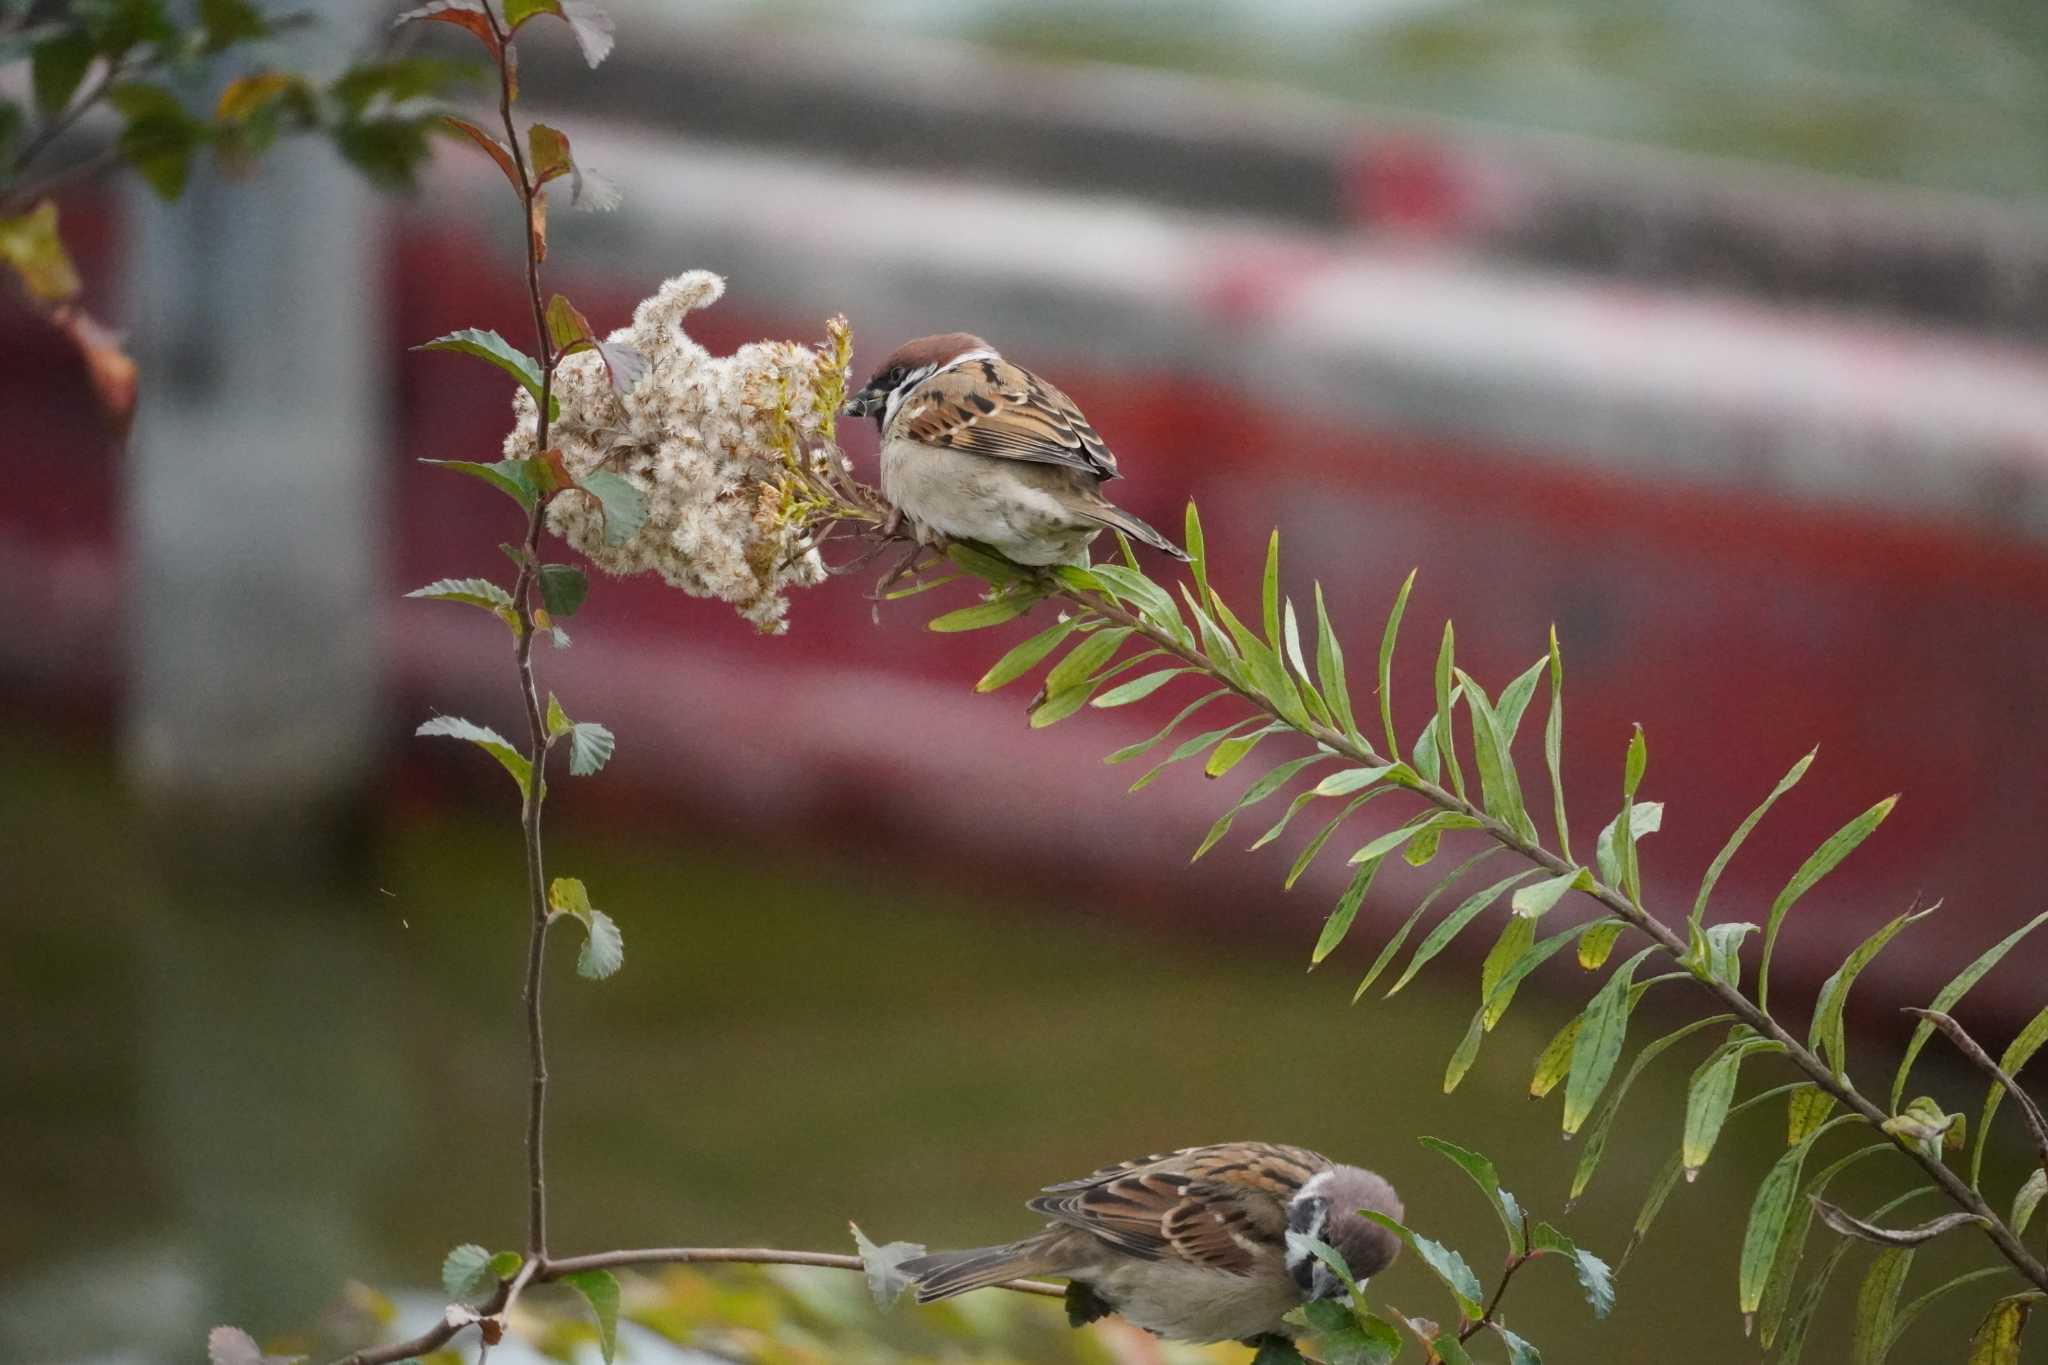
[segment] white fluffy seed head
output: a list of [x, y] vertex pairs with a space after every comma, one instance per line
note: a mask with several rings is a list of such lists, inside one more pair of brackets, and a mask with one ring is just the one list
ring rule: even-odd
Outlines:
[[[749, 343], [727, 358], [713, 356], [683, 331], [684, 317], [721, 297], [725, 281], [710, 272], [692, 271], [667, 281], [636, 308], [632, 324], [606, 339], [634, 347], [646, 363], [644, 374], [622, 398], [614, 389], [604, 359], [592, 349], [569, 356], [557, 366], [553, 387], [561, 412], [549, 428], [549, 444], [560, 451], [569, 472], [579, 479], [603, 469], [621, 474], [647, 497], [647, 522], [620, 546], [606, 543], [603, 515], [594, 499], [574, 492], [557, 497], [549, 507], [548, 526], [608, 573], [654, 572], [690, 594], [724, 599], [765, 632], [786, 630], [787, 589], [822, 582], [825, 569], [799, 518], [786, 517], [788, 477], [795, 463], [830, 460], [833, 419], [845, 390], [849, 352], [843, 321], [833, 321], [824, 347], [771, 341]], [[515, 423], [503, 446], [508, 459], [535, 455], [535, 402], [522, 388], [514, 395]]]

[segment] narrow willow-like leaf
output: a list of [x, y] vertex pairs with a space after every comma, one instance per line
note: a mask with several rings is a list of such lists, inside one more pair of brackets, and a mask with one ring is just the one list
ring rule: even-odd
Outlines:
[[1966, 1365], [2020, 1365], [2021, 1336], [2031, 1308], [2044, 1297], [2037, 1290], [1996, 1300], [1971, 1337], [1971, 1350]]
[[1787, 1146], [1797, 1144], [1829, 1118], [1837, 1104], [1836, 1098], [1813, 1083], [1799, 1085], [1788, 1097], [1787, 1128]]
[[1681, 1177], [1681, 1153], [1675, 1146], [1665, 1164], [1651, 1183], [1633, 1224], [1630, 1239], [1620, 1259], [1620, 1264], [1624, 1266], [1635, 1248], [1643, 1241]]
[[1784, 1321], [1783, 1333], [1778, 1345], [1777, 1365], [1798, 1365], [1812, 1320], [1836, 1269], [1852, 1244], [1846, 1241], [1837, 1241], [1825, 1257]]
[[1767, 1004], [1770, 965], [1776, 941], [1786, 915], [1792, 906], [1815, 884], [1831, 871], [1882, 823], [1896, 804], [1897, 796], [1890, 796], [1879, 802], [1851, 821], [1822, 844], [1802, 865], [1774, 901], [1767, 918], [1758, 978], [1757, 1001], [1760, 1009]]
[[1540, 659], [1503, 688], [1495, 706], [1495, 715], [1503, 748], [1511, 753], [1523, 715], [1546, 665], [1547, 659]]
[[[1322, 589], [1318, 581], [1315, 587], [1318, 634], [1317, 657], [1317, 681], [1337, 723], [1347, 736], [1354, 739], [1358, 738], [1346, 676], [1342, 648], [1329, 619]], [[1399, 757], [1399, 749], [1393, 749], [1389, 756]]]
[[1626, 927], [1624, 922], [1611, 918], [1593, 922], [1585, 926], [1577, 951], [1578, 964], [1586, 971], [1596, 971], [1606, 963], [1613, 947]]
[[[1585, 1128], [1583, 1146], [1568, 1197], [1574, 1202], [1581, 1197], [1604, 1156], [1604, 1149], [1625, 1097], [1641, 1073], [1668, 1049], [1699, 1031], [1732, 1020], [1732, 1015], [1717, 1015], [1693, 1021], [1648, 1043], [1640, 1050], [1619, 1082], [1603, 1096], [1598, 1108]], [[1631, 986], [1629, 1006], [1632, 1010], [1651, 985], [1675, 978], [1678, 974], [1668, 974]], [[1558, 1065], [1560, 1077], [1570, 1064], [1568, 1058]]]
[[1563, 672], [1554, 622], [1550, 629], [1548, 657], [1549, 705], [1545, 729], [1545, 756], [1553, 794], [1553, 815], [1561, 855], [1569, 862], [1572, 858], [1561, 768], [1563, 721], [1562, 696]]
[[1424, 1136], [1418, 1139], [1421, 1145], [1453, 1162], [1478, 1186], [1502, 1222], [1509, 1245], [1509, 1255], [1521, 1255], [1526, 1248], [1522, 1209], [1512, 1194], [1501, 1187], [1494, 1163], [1483, 1155], [1436, 1137]]
[[1028, 724], [1032, 729], [1046, 728], [1073, 715], [1085, 706], [1100, 683], [1100, 679], [1086, 679], [1044, 694], [1042, 699], [1029, 712]]
[[[1467, 1073], [1479, 1050], [1485, 1033], [1491, 1026], [1487, 1020], [1498, 1021], [1521, 980], [1567, 945], [1578, 931], [1573, 929], [1535, 943], [1502, 975], [1500, 981], [1472, 1017], [1466, 1034], [1458, 1046], [1447, 1068], [1444, 1083], [1445, 1094], [1452, 1092]], [[1527, 920], [1511, 919], [1510, 924], [1528, 925]]]
[[[1512, 874], [1469, 896], [1427, 934], [1399, 977], [1386, 993], [1390, 997], [1400, 992], [1430, 960], [1441, 953], [1471, 922], [1517, 883], [1535, 874], [1535, 869], [1526, 869]], [[1510, 963], [1510, 959], [1499, 962], [1495, 974], [1496, 981]], [[1527, 947], [1526, 942], [1515, 950], [1517, 955]]]
[[1092, 699], [1090, 704], [1096, 708], [1107, 709], [1128, 705], [1148, 697], [1178, 677], [1198, 671], [1190, 668], [1169, 668], [1151, 673], [1130, 682], [1124, 683]]
[[999, 689], [1027, 673], [1057, 648], [1081, 623], [1079, 619], [1069, 618], [1058, 622], [1008, 651], [975, 685], [976, 692], [988, 692]]
[[1483, 802], [1488, 812], [1533, 841], [1533, 829], [1524, 810], [1518, 780], [1494, 708], [1477, 682], [1461, 670], [1455, 672], [1465, 689], [1465, 704], [1472, 723], [1474, 756], [1481, 778]]
[[1341, 942], [1347, 933], [1377, 872], [1381, 860], [1374, 859], [1359, 866], [1351, 881], [1328, 917], [1312, 953], [1311, 967], [1320, 964]]
[[1696, 1069], [1689, 1085], [1681, 1148], [1681, 1163], [1686, 1181], [1693, 1181], [1710, 1156], [1725, 1123], [1737, 1088], [1741, 1064], [1748, 1056], [1761, 1051], [1783, 1051], [1782, 1045], [1768, 1040], [1744, 1039], [1726, 1043]]
[[1479, 828], [1479, 821], [1457, 812], [1439, 811], [1373, 839], [1352, 854], [1349, 861], [1356, 863], [1383, 856], [1408, 843], [1412, 839], [1425, 831], [1446, 832], [1454, 830]]
[[1538, 1055], [1534, 1065], [1528, 1093], [1531, 1099], [1544, 1099], [1563, 1078], [1568, 1071], [1571, 1056], [1583, 1018], [1581, 1014], [1574, 1014], [1552, 1037]]
[[1261, 585], [1262, 624], [1266, 643], [1277, 653], [1281, 647], [1279, 603], [1279, 554], [1280, 538], [1279, 531], [1276, 526], [1270, 533]]
[[1837, 1175], [1870, 1156], [1895, 1150], [1890, 1143], [1880, 1142], [1867, 1145], [1836, 1160], [1807, 1181], [1803, 1197], [1797, 1201], [1773, 1262], [1757, 1317], [1759, 1342], [1766, 1348], [1772, 1347], [1791, 1300], [1791, 1293], [1813, 1218], [1813, 1199], [1824, 1193]]
[[1469, 857], [1438, 882], [1422, 899], [1384, 946], [1354, 993], [1353, 1004], [1357, 1003], [1390, 965], [1419, 921], [1439, 897], [1479, 863], [1504, 850], [1502, 845], [1494, 844]]
[[1844, 1074], [1847, 1064], [1847, 1047], [1843, 1016], [1850, 990], [1859, 974], [1903, 928], [1941, 908], [1939, 902], [1925, 910], [1895, 917], [1864, 940], [1825, 981], [1819, 993], [1809, 1033], [1809, 1047], [1818, 1051], [1828, 1060], [1838, 1078]]
[[1418, 569], [1412, 569], [1398, 592], [1384, 629], [1378, 657], [1377, 688], [1380, 713], [1389, 754], [1398, 758], [1400, 749], [1391, 711], [1391, 667], [1400, 626]]
[[1596, 841], [1596, 863], [1601, 880], [1614, 887], [1625, 889], [1624, 869], [1618, 851], [1619, 837], [1625, 827], [1631, 844], [1639, 843], [1642, 838], [1661, 829], [1664, 802], [1640, 802], [1627, 807], [1603, 828]]
[[1640, 868], [1636, 845], [1639, 838], [1632, 826], [1634, 799], [1647, 765], [1647, 751], [1645, 734], [1640, 724], [1635, 724], [1625, 763], [1624, 798], [1616, 823], [1613, 852], [1622, 887], [1631, 902], [1640, 904]]
[[1165, 631], [1182, 644], [1192, 644], [1195, 638], [1189, 631], [1171, 594], [1137, 570], [1110, 564], [1092, 565], [1093, 576], [1116, 596], [1129, 603], [1147, 623]]
[[1283, 815], [1248, 847], [1246, 851], [1255, 851], [1274, 841], [1288, 827], [1298, 813], [1317, 798], [1317, 792], [1312, 788], [1298, 794], [1289, 804]]
[[1105, 764], [1121, 764], [1143, 755], [1172, 734], [1195, 711], [1220, 698], [1231, 694], [1228, 689], [1217, 689], [1188, 704], [1162, 729], [1149, 738], [1121, 748], [1106, 756], [1104, 760]]
[[[1535, 942], [1535, 929], [1533, 923], [1519, 917], [1511, 917], [1503, 923], [1496, 941], [1482, 961], [1480, 980], [1480, 994], [1483, 1002], [1492, 1000], [1496, 986], [1500, 985], [1508, 971]], [[1498, 1020], [1498, 1013], [1487, 1010], [1484, 1026], [1489, 1032]]]
[[[1932, 1012], [1947, 1013], [1986, 974], [2002, 960], [2018, 942], [2048, 920], [2048, 912], [2044, 912], [2015, 930], [1983, 953], [1942, 988], [1929, 1007]], [[1890, 1096], [1890, 1109], [1897, 1110], [1913, 1064], [1935, 1028], [1931, 1020], [1922, 1017], [1917, 1024], [1895, 1075]]]
[[1708, 925], [1695, 941], [1696, 951], [1690, 950], [1684, 964], [1690, 970], [1697, 965], [1710, 980], [1722, 982], [1732, 987], [1739, 987], [1741, 979], [1740, 945], [1747, 935], [1758, 931], [1761, 926], [1745, 921]]
[[1074, 686], [1090, 678], [1111, 659], [1133, 633], [1129, 627], [1101, 628], [1089, 634], [1049, 671], [1044, 682], [1044, 690], [1049, 695]]
[[1148, 771], [1128, 788], [1133, 793], [1151, 784], [1166, 767], [1200, 753], [1248, 725], [1257, 723], [1257, 717], [1248, 717], [1184, 741], [1170, 753], [1168, 757]]
[[1483, 1316], [1484, 1291], [1477, 1276], [1459, 1252], [1429, 1238], [1416, 1233], [1397, 1220], [1382, 1213], [1366, 1210], [1361, 1215], [1392, 1232], [1411, 1247], [1429, 1270], [1450, 1290], [1467, 1319], [1476, 1320]]
[[1818, 753], [1814, 748], [1797, 761], [1760, 805], [1754, 809], [1737, 828], [1712, 862], [1702, 880], [1690, 918], [1690, 922], [1694, 927], [1701, 924], [1712, 892], [1725, 868], [1750, 834], [1779, 798], [1799, 782]]
[[1753, 1198], [1739, 1261], [1738, 1305], [1748, 1324], [1761, 1303], [1763, 1292], [1798, 1195], [1799, 1179], [1807, 1153], [1823, 1128], [1783, 1154], [1766, 1173]]
[[1032, 594], [1014, 593], [1000, 598], [945, 613], [927, 622], [927, 630], [940, 633], [955, 633], [981, 629], [1002, 624], [1026, 613], [1039, 599]]
[[1524, 887], [1517, 891], [1511, 903], [1513, 913], [1537, 921], [1552, 909], [1565, 894], [1576, 886], [1583, 890], [1591, 890], [1591, 879], [1584, 869], [1576, 867], [1567, 872]]
[[1238, 800], [1213, 824], [1191, 860], [1198, 860], [1224, 836], [1240, 812], [1270, 797], [1304, 768], [1330, 756], [1317, 752], [1283, 762], [1250, 784]]
[[1346, 769], [1323, 778], [1315, 789], [1315, 795], [1330, 797], [1348, 795], [1372, 785], [1390, 774], [1398, 764], [1370, 767], [1355, 767]]
[[1880, 1365], [1891, 1340], [1900, 1295], [1915, 1254], [1908, 1248], [1892, 1247], [1880, 1251], [1873, 1261], [1858, 1292], [1850, 1352], [1852, 1365]]
[[1954, 1277], [1920, 1295], [1900, 1309], [1896, 1315], [1890, 1339], [1886, 1344], [1885, 1355], [1890, 1356], [1914, 1320], [1934, 1302], [1956, 1289], [1988, 1279], [2009, 1277], [2013, 1272], [2008, 1264], [1981, 1268]]
[[1196, 596], [1205, 602], [1209, 595], [1205, 539], [1195, 501], [1191, 498], [1188, 502], [1184, 520], [1184, 548], [1189, 557], [1189, 569], [1195, 581]]
[[2008, 1222], [2016, 1237], [2024, 1234], [2043, 1198], [2048, 1195], [2048, 1168], [2036, 1167], [2015, 1193]]
[[1353, 799], [1314, 836], [1298, 855], [1283, 883], [1283, 890], [1291, 890], [1338, 828], [1364, 803], [1396, 789], [1391, 787], [1378, 787], [1366, 791]]
[[1182, 583], [1181, 590], [1195, 621], [1202, 652], [1209, 660], [1212, 667], [1226, 679], [1241, 686], [1250, 686], [1244, 662], [1230, 638], [1212, 616], [1194, 597], [1187, 584]]
[[[2017, 1079], [2018, 1074], [2048, 1040], [2048, 1006], [2044, 1006], [2016, 1036], [2001, 1058], [2000, 1067], [2008, 1075]], [[1975, 1145], [1972, 1152], [1970, 1180], [1973, 1189], [1978, 1185], [1983, 1154], [1992, 1119], [2001, 1104], [2006, 1087], [1994, 1081], [1989, 1088], [1980, 1117]]]
[[1449, 771], [1454, 791], [1461, 799], [1466, 795], [1463, 775], [1458, 761], [1451, 718], [1451, 689], [1454, 670], [1454, 630], [1452, 622], [1446, 620], [1436, 667], [1435, 684], [1437, 711], [1434, 752]]
[[1305, 729], [1308, 723], [1306, 713], [1293, 679], [1281, 662], [1278, 653], [1267, 645], [1238, 619], [1220, 595], [1212, 594], [1211, 600], [1217, 616], [1235, 640], [1254, 689], [1268, 701], [1284, 717]]
[[1270, 723], [1257, 730], [1241, 735], [1228, 738], [1219, 743], [1204, 766], [1205, 775], [1212, 778], [1220, 777], [1242, 762], [1265, 737], [1286, 730], [1287, 726], [1276, 723]]
[[1291, 597], [1283, 603], [1283, 632], [1286, 659], [1296, 676], [1296, 684], [1305, 706], [1314, 720], [1323, 725], [1333, 724], [1333, 715], [1318, 692], [1314, 682], [1314, 676], [1305, 659], [1297, 615]]
[[1631, 1001], [1630, 990], [1636, 968], [1656, 949], [1645, 947], [1617, 968], [1589, 1003], [1574, 1047], [1572, 1064], [1567, 1078], [1562, 1127], [1567, 1136], [1577, 1133], [1610, 1080], [1625, 1042]]

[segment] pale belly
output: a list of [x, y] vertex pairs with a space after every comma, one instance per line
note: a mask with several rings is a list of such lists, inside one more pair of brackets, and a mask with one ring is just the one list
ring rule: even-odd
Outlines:
[[1020, 565], [1086, 563], [1087, 547], [1101, 533], [1102, 525], [1073, 513], [1047, 485], [1066, 475], [1047, 467], [890, 440], [881, 450], [881, 492], [913, 522], [947, 537], [982, 542]]
[[1285, 1278], [1235, 1276], [1174, 1263], [1122, 1261], [1098, 1272], [1076, 1271], [1074, 1276], [1090, 1281], [1099, 1296], [1129, 1322], [1167, 1338], [1194, 1343], [1238, 1341], [1285, 1329], [1281, 1316], [1299, 1304], [1299, 1298]]

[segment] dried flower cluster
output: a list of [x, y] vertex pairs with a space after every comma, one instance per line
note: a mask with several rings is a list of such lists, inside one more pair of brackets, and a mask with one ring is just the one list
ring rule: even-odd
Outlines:
[[[832, 442], [834, 418], [844, 398], [852, 340], [843, 318], [831, 321], [823, 347], [776, 341], [752, 342], [728, 357], [712, 356], [683, 331], [683, 318], [721, 297], [725, 282], [716, 274], [696, 270], [669, 280], [637, 307], [631, 326], [612, 333], [607, 346], [629, 345], [646, 364], [622, 394], [613, 384], [612, 359], [593, 349], [570, 354], [557, 368], [553, 386], [561, 408], [548, 437], [576, 479], [604, 470], [620, 473], [647, 496], [647, 522], [621, 545], [608, 544], [602, 512], [594, 499], [572, 493], [554, 499], [548, 527], [612, 574], [653, 571], [688, 593], [727, 600], [765, 632], [786, 629], [787, 589], [821, 582], [826, 572], [812, 537], [816, 491], [844, 477], [844, 458]], [[535, 455], [534, 399], [522, 390], [515, 395], [515, 425], [503, 448], [508, 459]]]

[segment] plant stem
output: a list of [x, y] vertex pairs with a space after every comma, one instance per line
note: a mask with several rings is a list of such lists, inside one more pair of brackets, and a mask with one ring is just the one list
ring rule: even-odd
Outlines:
[[1464, 1325], [1458, 1332], [1458, 1340], [1462, 1343], [1478, 1333], [1492, 1322], [1510, 1283], [1517, 1271], [1535, 1256], [1533, 1252], [1522, 1252], [1511, 1257], [1506, 1264], [1500, 1282], [1479, 1318]]
[[[1818, 1086], [1880, 1131], [1888, 1115], [1737, 988], [1686, 962], [1687, 941], [1625, 894], [1587, 873], [1593, 888], [1586, 892], [1680, 964], [1697, 985], [1717, 996], [1728, 1011], [1759, 1034], [1782, 1044], [1790, 1060]], [[1328, 749], [1365, 766], [1382, 766], [1395, 760], [1375, 753], [1370, 744], [1321, 723], [1291, 721], [1260, 694], [1228, 678], [1200, 648], [1185, 643], [1141, 618], [1114, 599], [1049, 578], [1049, 591], [1134, 631], [1236, 693], [1256, 708]], [[1955, 1172], [1899, 1135], [1885, 1134], [1894, 1145], [1917, 1164], [1955, 1204], [1985, 1220], [1984, 1231], [2004, 1258], [2034, 1285], [2048, 1291], [2048, 1271], [1974, 1189]], [[1455, 793], [1419, 777], [1403, 784], [1438, 808], [1473, 818], [1487, 836], [1555, 875], [1582, 870]]]
[[[437, 1350], [466, 1328], [500, 1316], [529, 1283], [551, 1283], [578, 1272], [659, 1264], [726, 1264], [781, 1265], [863, 1271], [863, 1262], [855, 1255], [766, 1248], [702, 1248], [668, 1247], [609, 1251], [557, 1259], [531, 1258], [511, 1280], [501, 1282], [491, 1297], [472, 1311], [455, 1306], [436, 1326], [408, 1340], [381, 1347], [363, 1349], [341, 1358], [334, 1365], [388, 1365]], [[1064, 1297], [1064, 1287], [1043, 1281], [1019, 1279], [992, 1287], [1043, 1297]]]
[[[541, 827], [549, 735], [531, 660], [536, 630], [531, 601], [548, 496], [538, 493], [530, 514], [512, 597], [520, 627], [515, 643], [516, 668], [529, 728], [530, 781], [521, 814], [531, 917], [523, 999], [529, 1055], [529, 1092], [526, 1149], [528, 1169], [528, 1209], [526, 1249], [530, 1261], [544, 1263], [546, 1252], [545, 1107], [548, 1078], [543, 1023], [544, 948], [549, 919]], [[534, 223], [534, 199], [541, 191], [533, 183], [512, 115], [513, 89], [510, 38], [490, 6], [483, 9], [498, 39], [499, 113], [518, 173], [526, 244], [526, 281], [542, 378], [536, 416], [536, 449], [547, 449], [554, 356], [541, 293], [540, 264], [543, 248]]]

